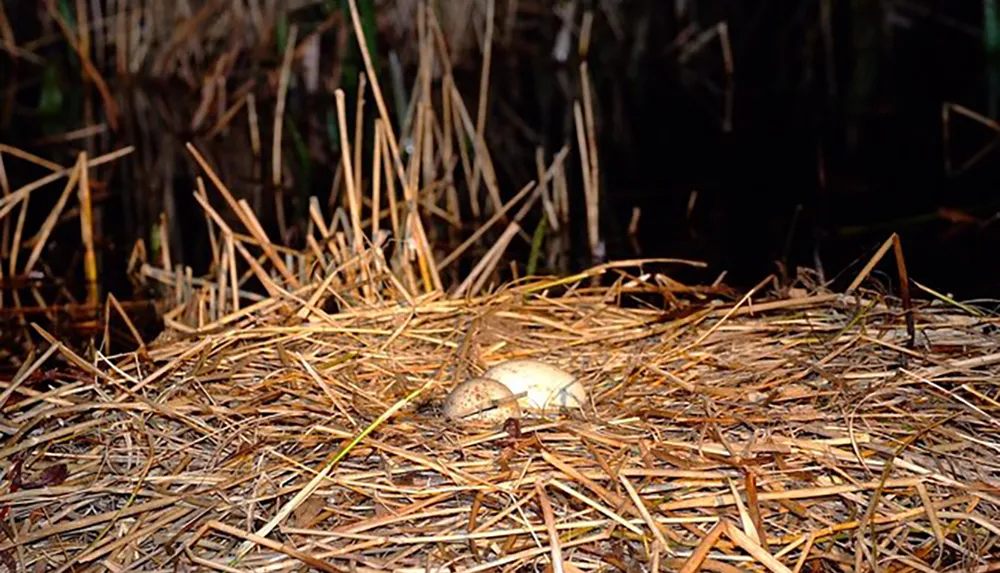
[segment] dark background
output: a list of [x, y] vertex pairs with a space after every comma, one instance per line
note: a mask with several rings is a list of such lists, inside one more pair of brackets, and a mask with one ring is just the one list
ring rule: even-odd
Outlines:
[[[593, 44], [588, 58], [597, 100], [602, 178], [602, 229], [610, 258], [656, 256], [695, 258], [710, 263], [710, 271], [677, 276], [707, 283], [725, 269], [728, 283], [745, 288], [772, 272], [794, 277], [796, 267], [822, 268], [823, 277], [842, 287], [892, 232], [900, 233], [911, 278], [959, 297], [992, 297], [999, 291], [998, 172], [995, 152], [959, 176], [945, 173], [941, 105], [953, 102], [988, 116], [998, 97], [990, 90], [990, 74], [999, 74], [985, 47], [983, 4], [945, 1], [881, 2], [830, 1], [832, 52], [825, 47], [821, 22], [823, 1], [699, 1], [685, 18], [676, 18], [672, 2], [649, 0], [620, 3], [625, 34], [616, 34], [596, 2]], [[182, 144], [200, 136], [185, 127], [200, 93], [175, 77], [119, 77], [107, 70], [108, 84], [124, 104], [125, 126], [117, 133], [100, 136], [100, 151], [135, 144], [138, 155], [171, 162], [170, 178], [136, 160], [116, 169], [98, 196], [105, 222], [99, 239], [106, 286], [124, 298], [135, 295], [124, 278], [125, 259], [136, 238], [147, 238], [159, 212], [170, 211], [173, 258], [203, 273], [208, 265], [204, 217], [190, 196], [196, 167]], [[578, 83], [577, 60], [560, 65], [548, 56], [559, 22], [548, 3], [524, 3], [514, 38], [498, 43], [494, 53], [488, 143], [503, 165], [497, 171], [507, 198], [534, 176], [534, 147], [542, 145], [550, 156], [568, 141], [575, 147], [571, 94], [559, 90], [560, 77]], [[82, 144], [40, 145], [43, 136], [84, 127], [80, 86], [64, 42], [53, 41], [35, 51], [48, 62], [44, 67], [0, 53], [4, 108], [0, 141], [69, 165]], [[331, 92], [310, 95], [293, 85], [285, 124], [294, 123], [307, 138], [322, 140], [322, 124], [334, 106]], [[704, 30], [722, 21], [729, 27], [735, 74], [727, 79], [717, 38], [682, 65], [674, 41], [688, 24]], [[987, 127], [954, 115], [949, 153], [959, 165], [997, 135]], [[3, 3], [20, 40], [54, 33], [44, 11], [33, 2]], [[313, 164], [307, 180], [285, 196], [290, 219], [302, 214], [303, 197], [328, 195], [335, 162]], [[79, 264], [78, 227], [69, 223], [57, 230], [46, 263], [62, 272]], [[248, 76], [281, 65], [273, 45], [267, 50], [247, 51], [230, 80], [233, 88]], [[43, 76], [50, 70], [59, 77], [64, 99], [57, 113], [39, 116]], [[479, 61], [456, 62], [456, 78], [473, 114], [478, 89]], [[591, 264], [585, 254], [582, 205], [575, 205], [574, 268]], [[13, 189], [41, 175], [44, 171], [8, 159], [6, 166]], [[269, 150], [257, 172], [232, 175], [234, 191], [269, 178]], [[270, 87], [258, 102], [265, 146], [270, 145]], [[61, 186], [38, 194], [32, 221], [41, 221]], [[390, 29], [377, 34], [382, 53], [404, 43], [406, 35]], [[325, 17], [320, 6], [288, 15], [304, 27]], [[630, 241], [624, 232], [634, 207], [642, 208], [637, 241]], [[734, 91], [731, 129], [723, 128], [726, 84]], [[570, 170], [572, 197], [583, 197], [576, 162]], [[875, 278], [895, 285], [893, 266], [886, 261]], [[324, 54], [337, 54], [336, 29], [323, 39]], [[260, 216], [275, 238], [269, 194]], [[205, 147], [218, 158], [248, 150]], [[146, 108], [130, 104], [139, 92], [154, 103]], [[416, 72], [403, 50], [408, 84]], [[512, 246], [512, 257], [523, 257], [527, 245]], [[695, 190], [698, 196], [689, 215], [688, 203]]]

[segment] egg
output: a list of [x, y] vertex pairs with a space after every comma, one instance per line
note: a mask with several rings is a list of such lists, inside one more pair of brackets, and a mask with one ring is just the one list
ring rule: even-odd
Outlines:
[[478, 377], [466, 381], [458, 385], [449, 393], [444, 402], [443, 409], [445, 416], [452, 421], [466, 425], [496, 426], [504, 423], [507, 418], [520, 418], [520, 408], [514, 394], [508, 387], [492, 379]]
[[495, 380], [503, 385], [515, 395], [524, 394], [519, 400], [520, 407], [529, 410], [550, 410], [562, 407], [582, 409], [589, 401], [587, 391], [579, 380], [574, 376], [555, 366], [533, 359], [513, 359], [494, 365], [483, 373], [481, 377]]

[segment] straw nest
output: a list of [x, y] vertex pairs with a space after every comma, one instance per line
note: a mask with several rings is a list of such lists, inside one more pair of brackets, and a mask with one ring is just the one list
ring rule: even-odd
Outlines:
[[[538, 179], [504, 202], [484, 138], [481, 117], [464, 104], [445, 64], [442, 90], [431, 90], [431, 59], [423, 62], [408, 128], [396, 133], [364, 42], [361, 49], [377, 112], [371, 162], [342, 137], [337, 208], [331, 218], [311, 196], [305, 250], [274, 244], [248, 202], [228, 191], [209, 158], [186, 146], [209, 181], [198, 178], [194, 197], [204, 212], [213, 259], [208, 277], [173, 265], [166, 248], [146, 261], [141, 243], [133, 252], [135, 277], [159, 283], [175, 306], [164, 314], [167, 331], [148, 347], [130, 323], [139, 350], [121, 356], [79, 355], [37, 325], [48, 346], [28, 358], [12, 381], [0, 383], [0, 571], [510, 571], [514, 570], [589, 571], [1000, 571], [1000, 395], [996, 382], [1000, 361], [996, 326], [958, 303], [909, 304], [857, 288], [892, 245], [903, 275], [900, 243], [888, 241], [843, 295], [812, 287], [768, 295], [763, 286], [738, 299], [719, 296], [720, 289], [688, 287], [670, 277], [662, 261], [620, 262], [559, 279], [530, 279], [492, 290], [504, 253], [537, 203], [554, 227], [569, 228], [568, 145], [548, 160], [538, 154]], [[523, 417], [493, 430], [469, 432], [445, 420], [440, 409], [447, 391], [503, 359], [538, 358], [578, 376], [593, 400], [590, 408]], [[21, 219], [34, 189], [68, 176], [60, 202], [32, 241], [37, 245], [20, 272], [29, 275], [68, 198], [78, 186], [87, 280], [97, 281], [90, 207], [90, 170], [131, 152], [124, 149], [97, 157], [81, 154], [73, 167], [50, 165], [53, 173], [0, 198], [0, 220], [20, 206]], [[574, 106], [589, 251], [601, 253], [598, 157], [587, 68], [580, 64], [582, 103]], [[454, 166], [462, 165], [474, 217], [489, 216], [466, 241], [443, 257], [432, 217], [463, 229]], [[476, 241], [492, 245], [468, 273], [453, 264]], [[428, 25], [420, 51], [426, 59], [443, 45], [438, 25]], [[667, 300], [666, 309], [622, 302], [641, 290]], [[338, 133], [349, 134], [344, 91], [335, 90]], [[277, 109], [281, 108], [296, 49], [283, 57]], [[355, 38], [364, 37], [356, 4], [348, 1]], [[111, 297], [106, 308], [128, 316]], [[503, 220], [503, 233], [484, 234]], [[283, 165], [277, 143], [272, 165]], [[96, 288], [87, 303], [99, 307]]]
[[[683, 318], [618, 304], [625, 290], [652, 286], [609, 265], [568, 279], [527, 282], [474, 298], [418, 297], [410, 303], [392, 300], [301, 317], [287, 298], [268, 298], [190, 334], [174, 329], [144, 352], [88, 363], [58, 344], [52, 346], [78, 365], [47, 386], [24, 382], [4, 409], [2, 463], [6, 483], [17, 483], [1, 496], [8, 538], [0, 546], [4, 566], [26, 570], [271, 571], [699, 570], [722, 571], [995, 571], [1000, 539], [1000, 410], [996, 383], [1000, 354], [992, 325], [935, 303], [916, 307], [917, 345], [909, 350], [901, 313], [892, 300], [859, 291], [847, 296], [818, 291], [720, 304], [693, 304]], [[593, 408], [525, 418], [492, 431], [469, 433], [444, 420], [439, 408], [449, 389], [500, 360], [534, 356], [578, 375], [593, 396]], [[586, 286], [595, 275], [615, 271], [624, 277], [609, 288]]]

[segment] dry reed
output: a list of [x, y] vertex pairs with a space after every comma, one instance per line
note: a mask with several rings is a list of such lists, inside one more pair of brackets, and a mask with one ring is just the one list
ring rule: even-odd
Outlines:
[[[992, 325], [935, 302], [916, 309], [920, 346], [906, 349], [907, 330], [895, 302], [862, 290], [846, 296], [817, 291], [732, 305], [703, 304], [685, 318], [665, 321], [660, 310], [622, 308], [615, 300], [638, 289], [659, 290], [664, 274], [628, 277], [623, 266], [607, 265], [568, 279], [536, 279], [456, 301], [425, 295], [408, 304], [393, 294], [400, 282], [376, 263], [369, 284], [383, 297], [332, 315], [318, 310], [313, 289], [331, 287], [328, 275], [205, 323], [196, 312], [176, 311], [189, 333], [174, 331], [148, 346], [148, 355], [102, 356], [92, 363], [55, 341], [23, 376], [4, 384], [7, 439], [0, 451], [8, 479], [20, 485], [0, 496], [13, 537], [0, 544], [0, 550], [32, 570], [165, 570], [176, 566], [248, 571], [293, 570], [303, 564], [326, 571], [511, 569], [563, 560], [553, 569], [585, 571], [610, 566], [627, 570], [655, 562], [669, 569], [801, 571], [827, 567], [873, 570], [876, 564], [923, 570], [993, 571], [1000, 534], [1000, 408], [995, 384], [1000, 358]], [[468, 434], [441, 419], [439, 401], [456, 382], [500, 360], [526, 356], [553, 362], [582, 377], [595, 401], [582, 413], [555, 412], [487, 433]], [[77, 366], [50, 390], [35, 389], [37, 370], [58, 353]], [[212, 281], [187, 291], [182, 309], [205, 305]], [[611, 288], [583, 286], [596, 274], [622, 275]], [[361, 254], [378, 262], [374, 246]]]

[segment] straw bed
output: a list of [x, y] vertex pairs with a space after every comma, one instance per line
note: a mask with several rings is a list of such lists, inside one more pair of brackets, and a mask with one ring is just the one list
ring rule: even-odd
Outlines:
[[[617, 289], [584, 288], [581, 278], [611, 271], [605, 267], [577, 277], [578, 283], [531, 282], [472, 299], [449, 301], [429, 295], [412, 306], [394, 301], [303, 320], [278, 301], [210, 333], [150, 345], [148, 362], [134, 356], [100, 360], [95, 372], [79, 372], [48, 392], [27, 390], [4, 408], [8, 437], [0, 454], [7, 477], [18, 475], [22, 489], [0, 496], [14, 540], [0, 544], [6, 563], [22, 562], [27, 570], [143, 570], [336, 571], [477, 571], [548, 567], [556, 554], [560, 570], [660, 570], [767, 571], [878, 570], [996, 571], [1000, 537], [1000, 407], [995, 380], [1000, 361], [994, 327], [932, 304], [917, 310], [918, 347], [908, 351], [900, 314], [881, 299], [823, 293], [750, 305], [706, 307], [680, 320], [663, 321], [661, 312], [616, 306]], [[439, 406], [449, 388], [497, 361], [524, 355], [554, 363], [581, 377], [596, 401], [588, 412], [557, 412], [489, 433], [469, 434], [442, 419]], [[372, 431], [335, 463], [331, 461], [367, 428]], [[862, 307], [868, 314], [844, 329]]]

